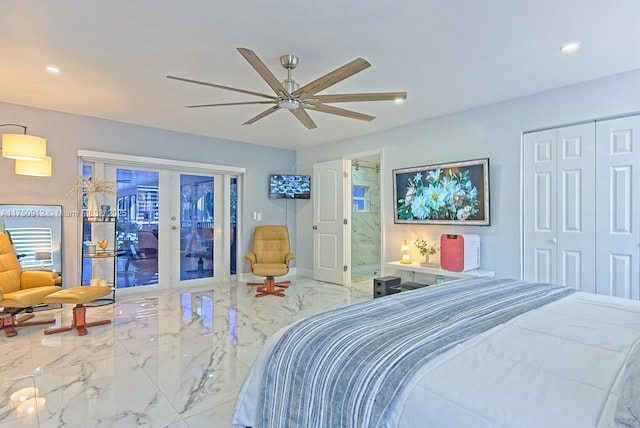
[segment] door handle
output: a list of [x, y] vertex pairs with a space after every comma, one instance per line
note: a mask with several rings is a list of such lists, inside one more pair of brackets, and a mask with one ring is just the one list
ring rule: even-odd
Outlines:
[[317, 225], [314, 225], [313, 228], [313, 230], [317, 230], [318, 229]]

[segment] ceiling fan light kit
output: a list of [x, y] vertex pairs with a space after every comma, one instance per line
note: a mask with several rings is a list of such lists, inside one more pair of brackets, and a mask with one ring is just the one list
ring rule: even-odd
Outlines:
[[301, 105], [299, 100], [292, 98], [288, 98], [290, 99], [283, 99], [278, 102], [278, 106], [281, 108], [290, 110], [299, 108]]
[[272, 104], [271, 107], [245, 122], [243, 125], [251, 124], [281, 109], [288, 110], [309, 130], [318, 127], [305, 110], [308, 109], [358, 120], [369, 121], [374, 120], [374, 116], [364, 114], [328, 105], [332, 103], [372, 101], [390, 101], [401, 102], [406, 99], [406, 92], [317, 95], [317, 93], [371, 66], [365, 59], [358, 58], [301, 87], [291, 76], [291, 72], [298, 64], [298, 57], [291, 54], [280, 56], [280, 63], [287, 71], [287, 79], [280, 82], [252, 50], [244, 48], [236, 48], [240, 53], [270, 87], [275, 92], [275, 96], [221, 85], [168, 75], [167, 78], [257, 96], [268, 100], [242, 102], [190, 105], [185, 107], [192, 108], [239, 105]]

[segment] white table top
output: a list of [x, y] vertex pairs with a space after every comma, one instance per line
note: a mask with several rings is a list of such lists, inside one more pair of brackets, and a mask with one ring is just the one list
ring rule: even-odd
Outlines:
[[384, 263], [385, 265], [391, 268], [401, 270], [409, 271], [417, 273], [422, 273], [459, 278], [482, 277], [491, 277], [495, 276], [495, 272], [493, 271], [479, 269], [461, 272], [449, 271], [436, 266], [424, 266], [417, 262], [413, 262], [410, 264], [404, 264], [397, 261]]

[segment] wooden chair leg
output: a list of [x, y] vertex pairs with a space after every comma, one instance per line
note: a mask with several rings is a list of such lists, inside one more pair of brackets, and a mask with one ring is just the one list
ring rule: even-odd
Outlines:
[[88, 332], [87, 328], [95, 326], [110, 324], [112, 320], [102, 320], [91, 322], [86, 322], [86, 307], [81, 304], [77, 304], [73, 309], [73, 321], [71, 325], [64, 327], [48, 329], [44, 331], [45, 336], [46, 335], [69, 331], [73, 329], [77, 330], [79, 336], [85, 336]]
[[18, 320], [16, 323], [16, 327], [28, 326], [41, 325], [51, 324], [55, 323], [55, 322], [54, 318], [49, 320], [24, 322], [23, 320]]
[[2, 323], [0, 329], [4, 329], [6, 337], [13, 337], [17, 335], [17, 332], [16, 328], [21, 327], [27, 326], [42, 325], [51, 324], [55, 323], [55, 320], [32, 321], [26, 322], [36, 316], [32, 314], [27, 314], [17, 318], [15, 315], [9, 316], [2, 318]]
[[6, 337], [13, 337], [17, 335], [17, 332], [15, 328], [15, 321], [14, 316], [8, 316], [2, 319], [2, 326], [1, 328], [5, 330], [5, 333]]
[[275, 288], [275, 281], [273, 277], [267, 277], [265, 280], [265, 287], [258, 287], [256, 297], [262, 297], [268, 295], [275, 295], [281, 297], [285, 297], [284, 290]]
[[[269, 276], [261, 283], [253, 282], [249, 282], [248, 281], [247, 286], [264, 286], [259, 288], [264, 288], [266, 289], [268, 285], [267, 284], [269, 280]], [[284, 280], [282, 281], [276, 282], [273, 284], [277, 287], [288, 288], [291, 283], [292, 282], [288, 280]]]
[[277, 287], [288, 288], [291, 283], [292, 282], [288, 280], [285, 280], [281, 281], [275, 282], [275, 286]]
[[19, 323], [23, 323], [35, 317], [35, 315], [31, 314], [26, 314], [19, 316], [15, 316], [15, 320], [17, 324]]

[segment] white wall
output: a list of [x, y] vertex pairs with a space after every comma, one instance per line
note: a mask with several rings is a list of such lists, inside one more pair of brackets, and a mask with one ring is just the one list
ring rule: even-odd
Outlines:
[[[294, 151], [242, 143], [75, 115], [9, 104], [0, 103], [0, 123], [15, 123], [29, 127], [27, 133], [47, 138], [47, 152], [53, 159], [53, 174], [45, 178], [14, 175], [14, 161], [0, 157], [0, 204], [61, 204], [65, 210], [77, 211], [76, 197], [68, 193], [77, 180], [77, 150], [80, 149], [221, 165], [245, 167], [243, 204], [244, 214], [240, 231], [244, 239], [238, 263], [238, 272], [250, 272], [249, 266], [242, 257], [250, 248], [253, 229], [258, 223], [253, 220], [253, 211], [262, 212], [262, 224], [284, 224], [285, 217], [291, 232], [292, 246], [295, 252], [296, 234], [295, 203], [289, 202], [285, 214], [285, 201], [268, 199], [268, 174], [294, 172], [296, 155]], [[68, 217], [63, 220], [63, 237], [64, 255], [63, 272], [66, 286], [74, 284], [76, 276], [68, 274], [77, 271], [77, 218]], [[1, 127], [0, 133], [22, 133], [21, 128]]]
[[[640, 112], [640, 69], [571, 86], [478, 108], [394, 129], [386, 132], [331, 144], [298, 150], [298, 173], [311, 173], [313, 163], [342, 158], [346, 154], [383, 149], [382, 180], [384, 188], [382, 196], [384, 260], [389, 261], [399, 259], [401, 242], [405, 239], [410, 242], [419, 237], [437, 239], [441, 232], [476, 233], [481, 236], [481, 268], [495, 270], [497, 276], [520, 278], [520, 169], [521, 135], [524, 131], [633, 112]], [[394, 224], [393, 219], [392, 169], [479, 158], [490, 157], [491, 227], [443, 227]], [[297, 262], [298, 272], [310, 272], [312, 268], [312, 246], [302, 244], [312, 242], [312, 205], [298, 205], [298, 241]], [[411, 108], [411, 97], [425, 97], [429, 94], [410, 94], [403, 108]], [[366, 113], [366, 105], [359, 109]]]
[[[482, 268], [495, 270], [499, 276], [520, 277], [520, 157], [521, 135], [523, 131], [632, 112], [640, 112], [640, 70], [625, 73], [446, 116], [369, 136], [298, 150], [296, 172], [312, 174], [313, 163], [341, 158], [345, 155], [382, 149], [382, 180], [383, 246], [385, 261], [399, 258], [401, 241], [438, 236], [442, 231], [451, 231], [452, 227], [397, 225], [393, 224], [392, 169], [450, 161], [490, 157], [491, 227], [457, 227], [456, 232], [478, 233], [482, 240]], [[262, 224], [287, 222], [291, 232], [292, 246], [297, 255], [296, 264], [298, 272], [312, 272], [312, 201], [268, 200], [267, 195], [268, 174], [276, 172], [294, 172], [297, 154], [289, 150], [271, 148], [26, 107], [0, 103], [0, 123], [16, 123], [28, 126], [30, 133], [48, 138], [48, 152], [53, 158], [53, 176], [48, 178], [15, 176], [12, 161], [0, 157], [0, 203], [61, 204], [68, 210], [76, 210], [76, 199], [68, 193], [76, 179], [77, 164], [76, 151], [81, 149], [246, 167], [242, 236], [245, 240], [241, 254], [247, 251], [253, 227], [253, 211], [262, 212]], [[65, 258], [64, 272], [73, 272], [77, 267], [75, 219], [65, 218], [64, 223]], [[411, 98], [429, 94], [410, 94], [403, 108], [411, 108]], [[239, 272], [247, 272], [248, 268], [240, 257]], [[21, 131], [1, 127], [0, 133]]]

